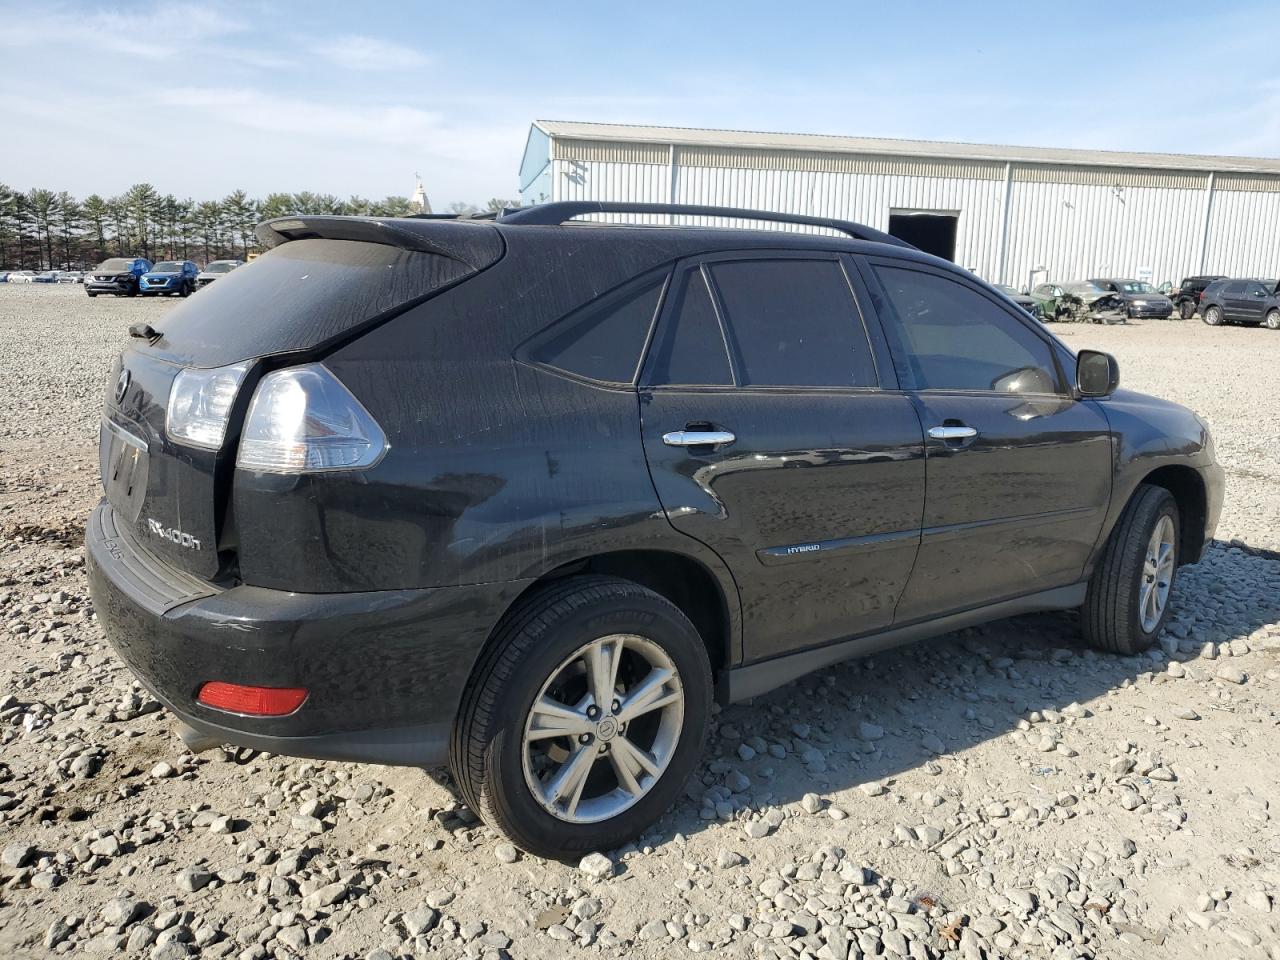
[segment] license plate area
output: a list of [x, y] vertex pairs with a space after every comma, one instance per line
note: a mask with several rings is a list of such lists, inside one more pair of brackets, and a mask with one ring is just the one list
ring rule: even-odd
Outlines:
[[148, 445], [145, 440], [115, 422], [103, 419], [100, 436], [100, 449], [103, 453], [100, 462], [103, 483], [107, 499], [118, 514], [132, 524], [137, 521], [147, 492], [149, 465]]

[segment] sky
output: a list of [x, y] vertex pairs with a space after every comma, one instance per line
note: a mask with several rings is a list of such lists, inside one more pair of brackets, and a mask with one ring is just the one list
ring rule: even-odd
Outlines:
[[251, 195], [304, 191], [373, 197], [410, 194], [419, 172], [433, 206], [517, 197], [518, 168], [530, 123], [537, 118], [1086, 148], [1280, 157], [1280, 93], [1273, 3], [1020, 2], [710, 2], [578, 3], [398, 2], [201, 2], [65, 3], [0, 1], [0, 181], [21, 190], [36, 187], [113, 195], [140, 181], [182, 197], [209, 200], [241, 187]]

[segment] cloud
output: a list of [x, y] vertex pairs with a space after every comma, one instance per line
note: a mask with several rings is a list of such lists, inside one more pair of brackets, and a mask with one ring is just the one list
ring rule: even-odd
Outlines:
[[[53, 5], [8, 18], [0, 35], [0, 47], [42, 50], [50, 46], [80, 47], [95, 53], [106, 51], [144, 60], [163, 61], [186, 55], [194, 49], [208, 49], [210, 40], [220, 40], [245, 31], [248, 26], [246, 22], [196, 4], [163, 1], [148, 7], [146, 20], [140, 20], [133, 7], [109, 7], [86, 13], [74, 7]], [[160, 40], [137, 28], [147, 23], [181, 23], [182, 31], [165, 34]]]
[[363, 71], [388, 71], [412, 69], [426, 64], [429, 58], [410, 47], [367, 36], [349, 35], [317, 43], [312, 46], [313, 52], [344, 68]]

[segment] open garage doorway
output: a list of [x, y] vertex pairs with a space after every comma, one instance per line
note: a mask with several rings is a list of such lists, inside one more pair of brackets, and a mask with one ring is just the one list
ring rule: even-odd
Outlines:
[[959, 211], [915, 210], [890, 209], [888, 233], [911, 244], [926, 253], [954, 262]]

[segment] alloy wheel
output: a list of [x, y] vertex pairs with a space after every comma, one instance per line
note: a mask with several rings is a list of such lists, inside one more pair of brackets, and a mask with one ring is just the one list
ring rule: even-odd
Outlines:
[[591, 641], [566, 658], [551, 674], [535, 698], [524, 725], [521, 746], [524, 780], [535, 801], [557, 819], [571, 823], [593, 823], [616, 817], [648, 794], [668, 767], [679, 744], [684, 717], [685, 695], [675, 663], [657, 643], [636, 634], [613, 634]]
[[1272, 310], [1267, 314], [1265, 322], [1267, 327], [1272, 330], [1280, 330], [1280, 310]]
[[1159, 624], [1167, 605], [1175, 568], [1175, 533], [1173, 519], [1165, 514], [1160, 516], [1149, 541], [1141, 575], [1139, 598], [1139, 615], [1142, 628], [1147, 634], [1153, 632]]

